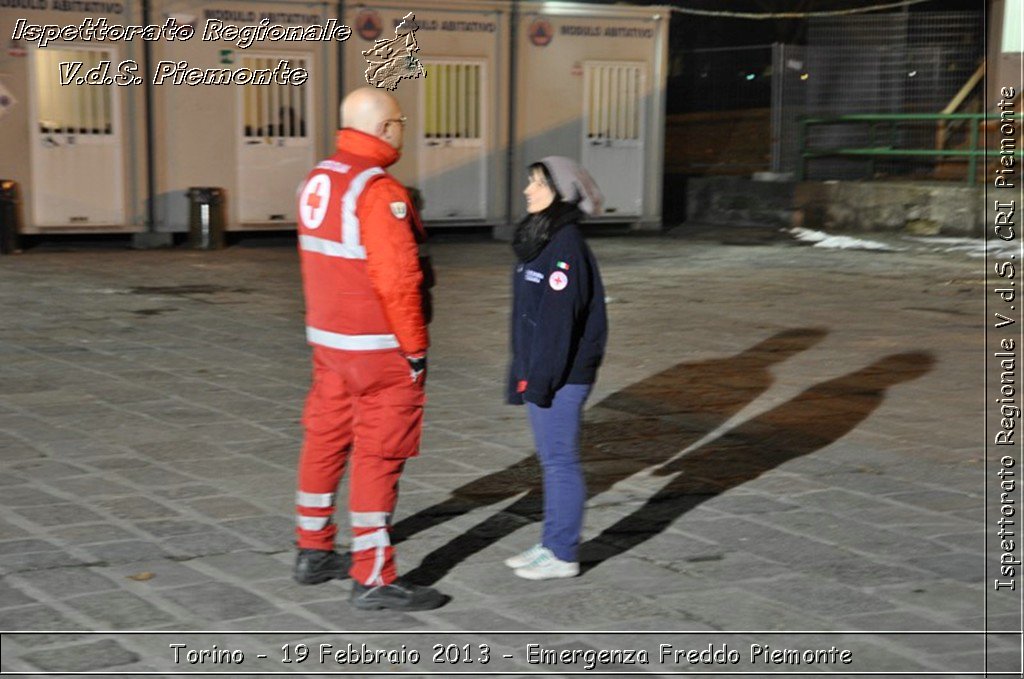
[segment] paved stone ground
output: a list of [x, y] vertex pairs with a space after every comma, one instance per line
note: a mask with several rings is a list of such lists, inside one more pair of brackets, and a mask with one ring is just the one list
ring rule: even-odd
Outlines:
[[[557, 650], [646, 649], [652, 664], [631, 666], [624, 657], [594, 670], [663, 673], [678, 671], [981, 672], [985, 640], [976, 634], [891, 634], [897, 631], [981, 631], [985, 623], [982, 345], [984, 281], [982, 261], [921, 242], [900, 241], [901, 252], [825, 251], [770, 239], [720, 238], [709, 228], [698, 238], [606, 236], [592, 240], [606, 279], [612, 332], [606, 362], [588, 411], [583, 450], [590, 489], [581, 578], [539, 583], [515, 579], [500, 562], [536, 540], [536, 469], [524, 411], [502, 405], [510, 255], [505, 244], [461, 238], [434, 244], [439, 277], [423, 452], [403, 477], [397, 536], [401, 569], [453, 596], [437, 611], [405, 614], [357, 612], [346, 603], [347, 582], [302, 588], [291, 582], [294, 467], [301, 435], [298, 421], [309, 373], [294, 245], [255, 240], [218, 252], [43, 247], [0, 260], [0, 609], [3, 672], [320, 672], [573, 671], [585, 666], [530, 664], [527, 644]], [[419, 663], [358, 665], [319, 662], [320, 643], [421, 652]], [[853, 663], [809, 666], [750, 661], [751, 644], [780, 649], [851, 649]], [[661, 643], [680, 649], [738, 650], [734, 664], [659, 663]], [[989, 601], [990, 629], [1020, 629], [1019, 600], [1006, 595]], [[1018, 639], [990, 637], [988, 669], [1019, 669]], [[213, 647], [243, 651], [242, 665], [188, 664], [186, 651]], [[432, 663], [435, 643], [459, 656], [468, 650], [476, 664]], [[492, 662], [480, 665], [481, 644], [487, 644]], [[185, 644], [175, 666], [171, 644]]]

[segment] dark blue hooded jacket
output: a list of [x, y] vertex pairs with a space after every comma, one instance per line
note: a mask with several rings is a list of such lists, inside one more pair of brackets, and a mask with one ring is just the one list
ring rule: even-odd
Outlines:
[[558, 216], [550, 229], [550, 239], [533, 258], [519, 260], [513, 270], [513, 303], [511, 323], [511, 346], [512, 354], [507, 391], [508, 403], [519, 405], [527, 401], [542, 407], [550, 406], [555, 392], [565, 384], [593, 384], [604, 354], [607, 335], [607, 324], [604, 289], [597, 263], [576, 224], [581, 215], [575, 208]]

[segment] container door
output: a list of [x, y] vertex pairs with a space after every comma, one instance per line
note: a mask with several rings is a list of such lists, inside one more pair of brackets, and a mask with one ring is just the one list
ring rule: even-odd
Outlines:
[[314, 164], [312, 92], [317, 74], [311, 70], [311, 57], [293, 53], [263, 54], [242, 56], [240, 67], [251, 69], [274, 69], [282, 59], [289, 62], [289, 67], [306, 69], [310, 75], [303, 85], [279, 84], [248, 84], [238, 87], [241, 138], [239, 146], [238, 205], [239, 221], [244, 224], [294, 224], [296, 189]]
[[[89, 49], [63, 46], [31, 50], [29, 54], [31, 86], [30, 119], [32, 178], [32, 215], [36, 226], [122, 226], [125, 222], [122, 133], [119, 114], [121, 88], [111, 84], [84, 84], [91, 71], [93, 78], [115, 76], [118, 60], [113, 49]], [[61, 86], [62, 73], [70, 84]]]
[[583, 117], [582, 164], [592, 175], [605, 196], [605, 215], [634, 217], [642, 215], [644, 152], [644, 137], [646, 67], [642, 62], [616, 62], [594, 61], [584, 63], [584, 108]]
[[485, 156], [487, 84], [485, 79], [486, 61], [437, 60], [424, 62], [426, 76], [423, 82], [418, 120], [419, 134], [419, 186], [424, 198], [423, 218], [427, 220], [480, 220], [485, 217], [487, 180]]

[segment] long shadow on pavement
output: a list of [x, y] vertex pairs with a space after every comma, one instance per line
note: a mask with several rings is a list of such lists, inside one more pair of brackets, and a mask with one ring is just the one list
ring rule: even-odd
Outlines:
[[[813, 346], [828, 334], [821, 328], [799, 328], [781, 332], [734, 356], [699, 362], [678, 364], [608, 396], [587, 411], [581, 434], [580, 454], [590, 499], [617, 483], [643, 470], [660, 467], [715, 429], [763, 393], [774, 382], [769, 368]], [[522, 495], [508, 506], [429, 554], [408, 576], [414, 583], [433, 584], [466, 558], [528, 524], [542, 520], [542, 497], [539, 466], [533, 454], [506, 468], [474, 480], [454, 490], [448, 498], [395, 524], [391, 538], [395, 544], [419, 532], [483, 507]]]
[[823, 448], [843, 437], [867, 418], [884, 400], [887, 390], [897, 384], [920, 377], [931, 370], [935, 361], [930, 353], [911, 352], [887, 356], [859, 370], [810, 387], [792, 399], [745, 422], [681, 457], [668, 462], [654, 471], [655, 476], [672, 476], [671, 480], [640, 507], [581, 546], [581, 569], [585, 572], [657, 535], [688, 511], [725, 491], [752, 480], [770, 469]]

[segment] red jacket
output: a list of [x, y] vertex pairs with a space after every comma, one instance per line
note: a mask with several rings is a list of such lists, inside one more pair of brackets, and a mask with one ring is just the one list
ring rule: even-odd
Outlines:
[[337, 154], [315, 166], [300, 189], [298, 203], [298, 234], [307, 312], [307, 336], [310, 343], [346, 351], [375, 351], [399, 348], [405, 355], [426, 352], [429, 342], [425, 318], [423, 292], [424, 272], [419, 259], [419, 245], [425, 241], [425, 231], [405, 188], [383, 169], [397, 161], [400, 153], [384, 141], [347, 127], [337, 133]]

